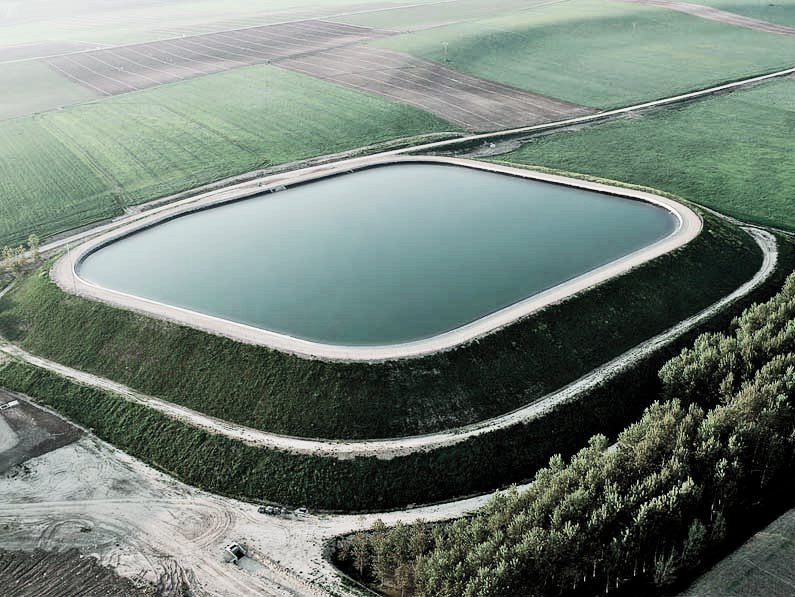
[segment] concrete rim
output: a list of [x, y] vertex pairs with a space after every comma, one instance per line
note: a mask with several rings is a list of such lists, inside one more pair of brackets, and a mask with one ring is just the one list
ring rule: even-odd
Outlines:
[[[417, 357], [451, 349], [494, 332], [549, 305], [560, 302], [582, 291], [619, 275], [688, 243], [700, 233], [703, 224], [699, 215], [686, 206], [671, 199], [647, 192], [509, 166], [458, 158], [433, 157], [374, 156], [339, 165], [313, 167], [209, 192], [160, 210], [153, 214], [104, 233], [70, 250], [56, 262], [50, 273], [52, 279], [64, 291], [121, 308], [196, 328], [206, 332], [304, 357], [328, 360], [370, 362]], [[84, 258], [106, 245], [141, 230], [190, 213], [245, 199], [266, 192], [274, 192], [290, 186], [377, 166], [411, 162], [453, 165], [572, 187], [640, 201], [662, 207], [674, 215], [678, 225], [669, 236], [627, 255], [465, 325], [426, 339], [397, 344], [372, 346], [345, 346], [310, 341], [98, 286], [81, 278], [76, 269]]]

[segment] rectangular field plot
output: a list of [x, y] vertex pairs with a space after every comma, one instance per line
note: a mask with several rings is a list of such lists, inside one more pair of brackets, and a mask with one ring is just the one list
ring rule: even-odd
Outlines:
[[0, 101], [0, 120], [22, 116], [97, 98], [99, 94], [76, 83], [37, 60], [20, 62], [0, 63], [0, 93], [3, 97]]
[[55, 57], [46, 60], [47, 64], [71, 79], [96, 92], [105, 95], [115, 95], [239, 67], [269, 62], [293, 55], [319, 51], [362, 42], [385, 35], [383, 31], [342, 24], [319, 21], [300, 21], [277, 25], [249, 28], [166, 40]]
[[479, 130], [494, 130], [551, 121], [589, 113], [593, 110], [566, 102], [526, 92], [467, 75], [436, 63], [389, 50], [366, 47], [346, 47], [279, 61], [277, 65], [330, 81], [395, 99], [412, 105], [470, 129]]
[[454, 125], [415, 108], [271, 66], [262, 65], [238, 69], [37, 115], [0, 122], [0, 242], [0, 246], [21, 242], [33, 231], [42, 237], [122, 213], [125, 208], [227, 177], [272, 165], [342, 151], [397, 138], [457, 129]]

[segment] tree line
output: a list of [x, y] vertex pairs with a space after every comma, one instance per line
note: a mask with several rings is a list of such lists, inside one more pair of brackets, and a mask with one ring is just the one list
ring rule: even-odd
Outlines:
[[555, 455], [526, 491], [498, 494], [476, 515], [432, 528], [423, 522], [387, 528], [380, 522], [370, 531], [338, 539], [335, 554], [338, 563], [356, 577], [378, 587], [418, 597], [479, 597], [513, 595], [564, 595], [669, 586], [699, 566], [707, 551], [723, 543], [732, 529], [745, 524], [749, 515], [792, 478], [795, 450], [795, 275], [789, 277], [782, 291], [766, 303], [753, 306], [735, 320], [729, 333], [706, 333], [661, 368], [662, 396], [611, 445], [605, 436], [596, 436], [568, 462]]

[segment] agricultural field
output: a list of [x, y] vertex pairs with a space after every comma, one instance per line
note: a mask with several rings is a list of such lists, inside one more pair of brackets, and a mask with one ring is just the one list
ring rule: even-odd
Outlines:
[[[442, 63], [453, 69], [528, 91], [595, 108], [606, 108], [637, 103], [765, 72], [791, 67], [795, 61], [795, 37], [755, 31], [700, 18], [663, 8], [600, 0], [576, 0], [572, 2], [550, 4], [494, 18], [459, 23], [373, 41], [375, 46], [408, 53], [421, 58]], [[386, 13], [373, 16], [368, 25], [388, 26]]]
[[0, 218], [0, 246], [18, 242], [34, 231], [42, 237], [123, 213], [124, 208], [231, 176], [272, 165], [347, 150], [396, 138], [457, 129], [454, 125], [411, 107], [269, 66], [253, 66], [41, 114], [0, 123]]
[[718, 594], [724, 597], [743, 597], [749, 595], [765, 595], [769, 597], [783, 597], [791, 595], [795, 592], [795, 568], [792, 561], [795, 556], [795, 509], [788, 511], [753, 536], [744, 544], [726, 558], [716, 564], [692, 584], [680, 597], [710, 597]]
[[23, 62], [0, 63], [0, 89], [2, 89], [2, 100], [0, 104], [0, 121], [58, 107], [95, 99], [99, 95], [76, 83], [39, 62], [27, 61]]
[[792, 100], [795, 90], [795, 80], [789, 78], [764, 84], [753, 88], [670, 108], [634, 114], [620, 120], [538, 137], [514, 152], [498, 157], [502, 160], [557, 168], [647, 185], [689, 198], [701, 204], [746, 221], [795, 231], [795, 212], [792, 207], [792, 190], [795, 186], [795, 107]]
[[761, 20], [782, 25], [795, 27], [795, 0], [756, 1], [752, 0], [699, 0], [700, 4]]
[[[387, 0], [375, 0], [365, 3], [355, 0], [271, 0], [264, 2], [253, 0], [203, 0], [196, 2], [185, 0], [169, 0], [162, 2], [134, 2], [123, 0], [103, 4], [89, 0], [65, 3], [55, 3], [39, 0], [0, 7], [0, 47], [60, 39], [104, 45], [130, 44], [246, 27], [350, 13], [392, 8], [396, 4]], [[401, 4], [418, 4], [431, 3], [435, 0], [411, 0]]]

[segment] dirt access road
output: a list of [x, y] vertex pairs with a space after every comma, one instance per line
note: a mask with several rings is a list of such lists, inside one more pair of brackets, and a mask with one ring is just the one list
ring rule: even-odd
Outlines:
[[[0, 549], [61, 551], [75, 547], [142, 586], [159, 587], [165, 597], [180, 595], [184, 584], [195, 597], [304, 596], [348, 595], [330, 564], [321, 556], [324, 543], [333, 536], [369, 526], [380, 517], [386, 522], [444, 519], [462, 515], [483, 505], [488, 497], [463, 500], [441, 505], [379, 515], [268, 516], [257, 513], [256, 506], [199, 491], [178, 482], [87, 434], [77, 441], [27, 461], [0, 477]], [[246, 545], [251, 556], [240, 568], [223, 559], [223, 547], [232, 540]]]

